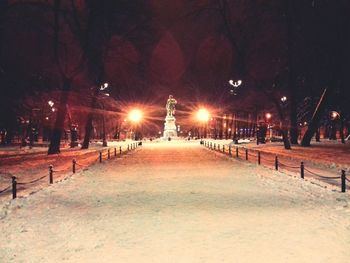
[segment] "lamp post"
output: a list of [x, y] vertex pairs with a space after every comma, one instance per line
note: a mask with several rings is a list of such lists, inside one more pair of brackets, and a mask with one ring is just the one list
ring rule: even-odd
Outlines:
[[267, 122], [267, 127], [269, 131], [269, 138], [271, 141], [272, 135], [272, 129], [271, 124], [272, 114], [268, 112], [265, 114], [266, 124]]
[[203, 108], [202, 108], [198, 110], [196, 115], [197, 119], [202, 125], [202, 133], [200, 135], [201, 138], [206, 138], [207, 136], [207, 125], [210, 115], [209, 111], [207, 109]]
[[243, 82], [241, 81], [243, 80], [239, 80], [235, 81], [231, 79], [230, 81], [229, 79], [229, 84], [233, 87], [230, 90], [230, 94], [233, 95], [237, 95], [236, 90], [237, 90], [239, 86], [241, 86]]
[[[143, 112], [139, 109], [133, 109], [129, 112], [128, 116], [128, 119], [132, 122], [134, 126], [138, 126], [141, 122], [143, 118]], [[137, 133], [137, 129], [135, 127], [134, 136], [133, 134], [134, 138], [132, 139], [137, 140], [138, 138]]]

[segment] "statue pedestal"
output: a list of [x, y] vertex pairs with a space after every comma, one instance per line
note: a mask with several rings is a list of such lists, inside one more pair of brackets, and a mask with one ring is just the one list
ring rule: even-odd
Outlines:
[[165, 120], [163, 136], [163, 139], [168, 139], [169, 137], [172, 138], [177, 137], [177, 128], [175, 122], [176, 120], [174, 116], [166, 116]]

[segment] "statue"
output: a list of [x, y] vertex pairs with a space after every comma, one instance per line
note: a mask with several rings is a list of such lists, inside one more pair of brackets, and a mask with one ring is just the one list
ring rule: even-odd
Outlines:
[[168, 98], [166, 106], [167, 112], [167, 116], [173, 116], [175, 113], [175, 106], [177, 103], [177, 102], [173, 97], [172, 95], [169, 95], [169, 100]]
[[164, 125], [163, 139], [166, 140], [170, 141], [172, 138], [176, 138], [177, 137], [177, 133], [176, 120], [174, 115], [175, 113], [175, 106], [177, 103], [177, 101], [173, 98], [172, 94], [171, 96], [170, 94], [166, 104], [167, 114]]

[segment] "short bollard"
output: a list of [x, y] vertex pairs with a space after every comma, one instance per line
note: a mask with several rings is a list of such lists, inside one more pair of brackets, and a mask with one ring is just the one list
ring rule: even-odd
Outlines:
[[76, 173], [76, 161], [74, 158], [72, 161], [72, 172], [75, 173]]
[[225, 145], [223, 145], [223, 149], [222, 150], [224, 154], [225, 152]]
[[115, 147], [114, 149], [114, 157], [118, 156], [117, 155], [117, 151]]
[[128, 143], [127, 150], [128, 152], [130, 149], [130, 147]]
[[99, 162], [102, 163], [102, 152], [100, 150], [99, 155]]
[[14, 176], [12, 176], [12, 197], [14, 200], [17, 196], [17, 186], [16, 188], [17, 184], [16, 177]]
[[301, 162], [300, 167], [300, 171], [301, 179], [304, 179], [304, 162]]
[[230, 144], [229, 149], [229, 156], [232, 156], [232, 149]]
[[345, 170], [341, 170], [341, 192], [345, 192], [346, 190], [346, 175]]
[[278, 163], [279, 165], [278, 161], [278, 157], [276, 156], [275, 156], [275, 170], [278, 171]]
[[248, 162], [248, 149], [245, 149], [245, 158]]
[[213, 149], [213, 145], [211, 141], [210, 143], [210, 149], [212, 150]]
[[240, 157], [239, 156], [239, 150], [237, 146], [236, 148], [236, 158]]
[[53, 165], [49, 165], [49, 183], [52, 184], [53, 184]]
[[216, 150], [216, 143], [214, 143], [214, 150]]
[[122, 147], [120, 145], [119, 150], [120, 155], [122, 155]]
[[108, 159], [110, 159], [110, 149], [108, 149]]
[[258, 165], [262, 164], [261, 163], [261, 154], [259, 150], [258, 152]]

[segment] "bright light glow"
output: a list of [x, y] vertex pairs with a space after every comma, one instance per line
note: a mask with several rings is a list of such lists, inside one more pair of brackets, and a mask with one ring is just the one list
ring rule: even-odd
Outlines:
[[129, 120], [135, 123], [137, 123], [141, 121], [143, 114], [141, 110], [137, 109], [134, 109], [130, 111], [128, 117]]
[[49, 120], [49, 117], [45, 117], [46, 120]]
[[288, 101], [287, 100], [287, 98], [288, 97], [285, 96], [281, 97], [281, 101], [284, 102]]
[[50, 107], [53, 107], [54, 103], [52, 100], [49, 100], [48, 103]]
[[107, 89], [109, 84], [107, 83], [103, 83], [105, 84], [101, 85], [100, 89], [101, 91]]
[[55, 112], [57, 110], [54, 108], [52, 108], [52, 112]]
[[203, 108], [201, 109], [199, 109], [196, 116], [197, 116], [197, 119], [202, 122], [207, 122], [209, 119], [210, 115], [208, 111], [209, 110], [207, 110]]
[[265, 116], [266, 119], [268, 120], [272, 118], [272, 114], [270, 113], [266, 113]]
[[335, 111], [333, 111], [332, 110], [331, 115], [332, 120], [334, 120], [339, 117], [339, 113]]
[[239, 87], [242, 83], [242, 80], [239, 80], [235, 82], [233, 80], [229, 80], [229, 84], [235, 87]]

